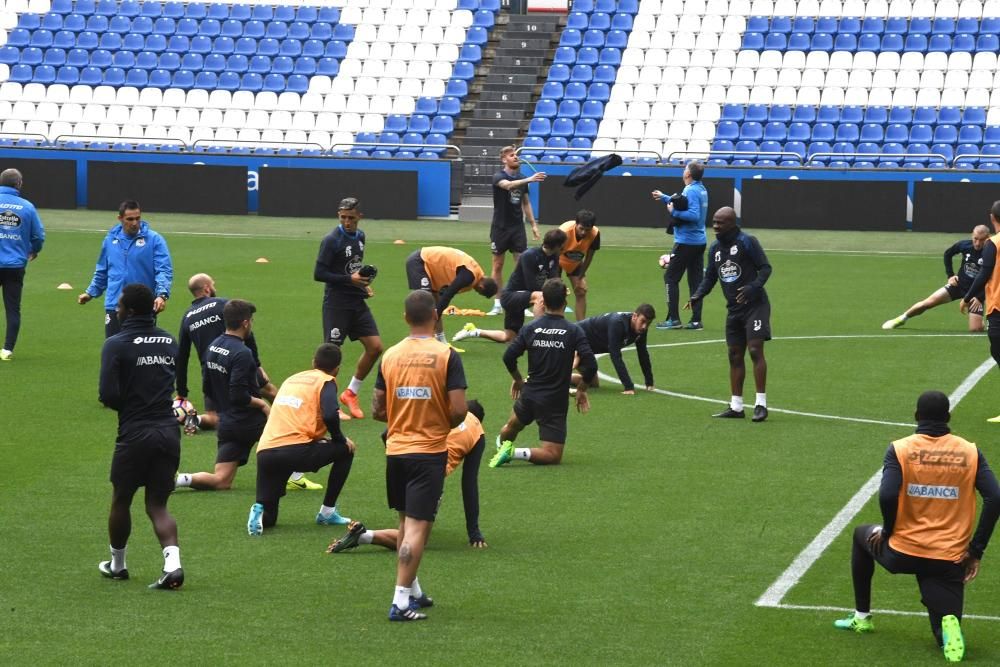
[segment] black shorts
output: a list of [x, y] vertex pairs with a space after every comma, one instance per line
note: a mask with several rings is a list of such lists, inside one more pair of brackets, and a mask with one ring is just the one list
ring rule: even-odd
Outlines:
[[527, 291], [502, 292], [500, 299], [505, 314], [504, 319], [504, 329], [517, 332], [524, 326], [525, 316], [524, 310], [531, 307], [531, 298], [532, 292]]
[[137, 429], [129, 433], [127, 437], [116, 443], [111, 465], [110, 480], [116, 489], [127, 490], [145, 486], [148, 491], [161, 492], [168, 495], [173, 490], [180, 457], [180, 430], [177, 424]]
[[521, 397], [514, 403], [513, 410], [517, 418], [522, 424], [527, 425], [533, 422], [537, 422], [540, 441], [565, 444], [567, 432], [568, 396], [561, 401], [552, 399], [542, 400], [532, 397], [527, 397], [522, 393]]
[[736, 310], [729, 310], [726, 322], [726, 341], [728, 345], [746, 345], [748, 340], [761, 340], [766, 341], [771, 339], [770, 316], [770, 303], [766, 301]]
[[447, 461], [447, 451], [436, 454], [390, 455], [386, 456], [386, 488], [389, 507], [414, 519], [434, 522], [443, 492]]
[[326, 342], [331, 342], [337, 345], [342, 345], [347, 339], [354, 340], [365, 337], [378, 336], [379, 332], [373, 316], [365, 301], [361, 301], [355, 305], [345, 306], [330, 305], [324, 304], [323, 311], [323, 318], [324, 334]]
[[495, 255], [502, 255], [507, 252], [521, 254], [527, 249], [527, 238], [525, 229], [523, 223], [517, 225], [506, 227], [500, 227], [493, 225], [490, 230], [491, 252]]
[[418, 290], [433, 291], [431, 285], [430, 279], [426, 271], [425, 265], [420, 255], [420, 250], [416, 250], [406, 260], [405, 268], [409, 290]]
[[115, 310], [105, 310], [105, 337], [108, 338], [120, 332], [121, 328], [121, 324], [118, 318]]
[[[952, 301], [963, 299], [968, 290], [969, 285], [954, 285], [946, 284], [942, 287], [945, 289]], [[982, 303], [985, 303], [985, 293], [982, 292], [974, 296]]]
[[264, 425], [262, 423], [259, 427], [239, 428], [225, 427], [218, 430], [218, 438], [216, 463], [222, 463], [237, 462], [240, 467], [248, 462], [251, 450], [262, 434]]
[[309, 443], [288, 445], [265, 449], [257, 452], [257, 484], [256, 497], [258, 502], [263, 503], [277, 502], [286, 492], [286, 484], [289, 477], [293, 472], [314, 472], [345, 456], [351, 456], [345, 443], [336, 444], [326, 439]]

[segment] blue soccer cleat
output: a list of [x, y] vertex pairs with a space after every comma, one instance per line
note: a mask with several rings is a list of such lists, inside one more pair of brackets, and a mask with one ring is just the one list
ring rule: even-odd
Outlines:
[[263, 531], [262, 521], [262, 517], [264, 509], [262, 504], [256, 502], [250, 509], [247, 526], [248, 534], [251, 536], [261, 536]]

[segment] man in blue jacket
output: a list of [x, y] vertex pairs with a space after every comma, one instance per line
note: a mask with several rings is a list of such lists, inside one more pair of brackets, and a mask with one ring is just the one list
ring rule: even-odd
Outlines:
[[140, 204], [133, 200], [125, 200], [119, 207], [119, 224], [110, 229], [103, 242], [92, 280], [86, 291], [79, 295], [78, 301], [81, 305], [105, 293], [105, 333], [108, 338], [121, 330], [115, 314], [116, 305], [123, 285], [137, 283], [146, 285], [155, 294], [154, 313], [158, 314], [164, 310], [169, 299], [173, 274], [172, 263], [167, 244], [161, 235], [150, 228], [147, 222], [142, 221]]
[[21, 173], [15, 169], [7, 169], [0, 173], [0, 289], [2, 289], [6, 321], [6, 333], [3, 347], [0, 351], [0, 361], [11, 361], [20, 328], [20, 308], [26, 264], [36, 258], [44, 243], [44, 229], [33, 204], [20, 196], [23, 179]]
[[708, 193], [701, 181], [705, 167], [697, 161], [690, 161], [684, 170], [683, 179], [685, 186], [682, 193], [687, 200], [687, 210], [678, 210], [671, 201], [671, 197], [658, 190], [652, 192], [653, 199], [666, 203], [672, 219], [671, 224], [675, 241], [664, 276], [666, 288], [668, 313], [665, 321], [656, 324], [656, 329], [702, 329], [701, 302], [696, 302], [693, 306], [692, 320], [685, 326], [681, 323], [679, 315], [679, 282], [686, 270], [689, 289], [689, 293], [693, 294], [702, 280], [704, 267], [704, 256], [707, 240], [705, 225], [708, 207]]

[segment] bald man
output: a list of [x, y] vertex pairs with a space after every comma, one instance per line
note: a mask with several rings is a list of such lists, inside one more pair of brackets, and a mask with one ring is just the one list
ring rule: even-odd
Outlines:
[[[944, 262], [947, 279], [946, 284], [926, 298], [914, 304], [901, 315], [883, 323], [882, 329], [889, 330], [901, 327], [909, 319], [917, 316], [934, 307], [963, 298], [982, 268], [982, 251], [990, 235], [989, 228], [985, 225], [977, 225], [972, 231], [971, 238], [957, 242], [944, 251]], [[981, 290], [978, 295], [979, 305], [968, 308], [968, 329], [971, 333], [984, 331], [984, 325], [982, 304], [985, 300], [985, 295]], [[956, 275], [953, 266], [953, 258], [957, 255], [961, 256], [961, 264]]]
[[13, 357], [13, 352], [19, 333], [21, 321], [21, 303], [26, 265], [36, 258], [44, 243], [44, 229], [33, 204], [19, 195], [24, 181], [18, 169], [7, 169], [0, 172], [0, 291], [2, 291], [6, 322], [5, 338], [0, 353], [0, 361], [10, 361]]
[[756, 396], [752, 418], [753, 422], [762, 422], [767, 419], [766, 382], [767, 367], [764, 355], [764, 342], [771, 339], [770, 318], [770, 304], [764, 285], [771, 275], [772, 269], [758, 240], [742, 231], [737, 223], [735, 211], [729, 207], [722, 207], [713, 215], [713, 227], [717, 239], [709, 249], [707, 270], [701, 283], [684, 308], [688, 309], [708, 295], [717, 281], [721, 281], [722, 289], [727, 301], [726, 337], [730, 370], [731, 398], [728, 409], [712, 416], [719, 418], [744, 418], [743, 388], [746, 372], [744, 357], [748, 349], [751, 358], [756, 389]]

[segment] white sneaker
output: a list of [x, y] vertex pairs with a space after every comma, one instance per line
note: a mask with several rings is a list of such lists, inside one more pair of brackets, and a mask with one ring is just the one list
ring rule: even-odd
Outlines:
[[0, 361], [9, 361], [12, 359], [13, 353], [12, 351], [5, 349], [0, 349]]
[[452, 342], [457, 342], [470, 337], [474, 337], [478, 335], [478, 328], [471, 322], [465, 324], [462, 329], [457, 332], [452, 338]]
[[486, 314], [489, 316], [494, 316], [499, 315], [503, 313], [503, 309], [500, 305], [495, 304], [491, 310]]
[[881, 328], [884, 330], [889, 330], [901, 327], [906, 321], [900, 316], [884, 322]]

